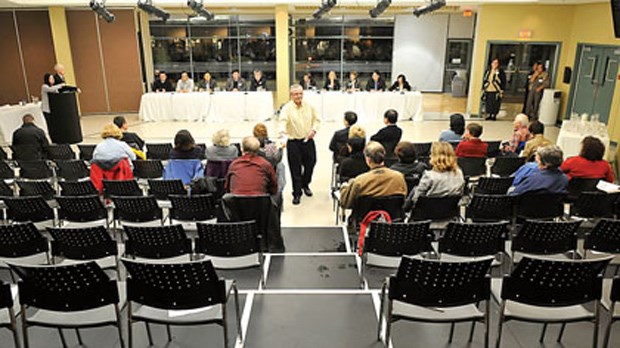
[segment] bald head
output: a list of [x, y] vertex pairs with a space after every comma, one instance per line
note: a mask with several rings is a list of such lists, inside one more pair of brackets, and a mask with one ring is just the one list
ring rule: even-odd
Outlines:
[[260, 148], [260, 142], [257, 138], [252, 136], [247, 136], [249, 137], [244, 137], [242, 141], [242, 150], [243, 154], [257, 154]]
[[64, 74], [64, 70], [65, 70], [64, 66], [61, 64], [56, 64], [54, 67], [54, 69], [57, 73], [62, 74]]

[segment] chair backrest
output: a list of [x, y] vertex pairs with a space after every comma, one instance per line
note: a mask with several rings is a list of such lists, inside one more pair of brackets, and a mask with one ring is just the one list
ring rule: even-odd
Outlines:
[[111, 256], [115, 256], [119, 253], [117, 244], [103, 226], [97, 226], [86, 228], [47, 228], [47, 230], [53, 238], [51, 242], [51, 252], [52, 256], [58, 256], [73, 260], [93, 260]]
[[610, 299], [613, 303], [614, 302], [620, 301], [620, 277], [616, 277], [613, 281], [611, 290], [610, 295]]
[[96, 145], [90, 144], [78, 144], [77, 146], [79, 150], [79, 159], [86, 161], [88, 161], [92, 160], [94, 151]]
[[473, 158], [459, 157], [457, 160], [459, 166], [462, 171], [464, 176], [469, 177], [481, 176], [486, 174], [486, 158]]
[[204, 168], [202, 163], [199, 159], [179, 160], [174, 159], [169, 161], [164, 169], [163, 176], [164, 179], [181, 179], [184, 185], [189, 185], [193, 179], [205, 176], [204, 175]]
[[602, 274], [612, 257], [608, 257], [589, 260], [554, 260], [523, 257], [517, 266], [509, 276], [504, 277], [502, 284], [501, 298], [531, 305], [551, 307], [569, 306], [583, 304], [600, 299], [602, 290]]
[[28, 256], [46, 252], [48, 251], [48, 244], [47, 240], [37, 229], [34, 224], [30, 223], [21, 224], [0, 225], [0, 257], [14, 258]]
[[133, 162], [134, 166], [134, 174], [136, 178], [145, 179], [154, 179], [163, 177], [164, 168], [161, 160], [154, 160], [151, 159], [147, 160], [137, 160]]
[[506, 195], [493, 195], [479, 194], [475, 193], [466, 209], [466, 217], [474, 221], [493, 221], [512, 220], [514, 213], [514, 207], [515, 197]]
[[59, 196], [55, 198], [58, 203], [60, 208], [58, 212], [59, 219], [68, 221], [79, 222], [86, 222], [107, 219], [108, 213], [101, 200], [100, 196], [96, 194], [92, 195], [78, 196]]
[[205, 169], [205, 176], [220, 178], [225, 178], [228, 172], [228, 170], [233, 160], [221, 160], [223, 161], [208, 160]]
[[41, 196], [47, 200], [51, 200], [56, 193], [50, 182], [46, 180], [28, 181], [21, 180], [17, 180], [17, 185], [19, 189], [19, 195], [23, 197], [28, 196]]
[[509, 222], [504, 221], [495, 223], [463, 223], [451, 222], [442, 236], [439, 240], [439, 253], [446, 253], [452, 255], [467, 257], [472, 257], [489, 256], [494, 255], [504, 250], [504, 241], [506, 233], [508, 232]]
[[187, 236], [182, 226], [183, 225], [153, 226], [145, 227], [129, 226], [124, 225], [123, 228], [127, 236], [125, 253], [132, 256], [153, 259], [169, 258], [193, 253], [192, 252], [191, 240]]
[[128, 222], [147, 222], [162, 219], [162, 211], [157, 202], [154, 196], [149, 196], [133, 197], [129, 196], [125, 197], [121, 196], [110, 196], [114, 204], [114, 217], [116, 219]]
[[146, 145], [147, 153], [147, 158], [149, 159], [166, 160], [170, 159], [170, 152], [173, 148], [172, 144], [168, 143], [151, 144], [147, 143]]
[[172, 207], [169, 212], [171, 219], [182, 221], [194, 221], [192, 222], [209, 220], [215, 218], [215, 207], [212, 195], [208, 194], [202, 195], [170, 195], [169, 197]]
[[360, 196], [355, 199], [352, 209], [354, 218], [357, 223], [361, 222], [368, 213], [368, 212], [376, 210], [382, 210], [389, 213], [392, 221], [404, 220], [404, 212], [403, 208], [405, 197], [402, 195], [392, 195], [388, 196], [375, 197], [369, 196]]
[[499, 175], [503, 177], [510, 176], [525, 163], [525, 157], [520, 157], [500, 156], [495, 158], [495, 161], [491, 168], [491, 173], [494, 174]]
[[53, 160], [75, 160], [76, 156], [69, 144], [51, 144], [47, 147], [48, 159]]
[[424, 220], [428, 219], [437, 221], [440, 220], [448, 220], [460, 216], [460, 210], [459, 203], [462, 196], [447, 196], [439, 197], [420, 196], [415, 204], [412, 212], [411, 219], [415, 221]]
[[18, 284], [20, 304], [48, 310], [63, 312], [69, 312], [93, 309], [112, 304], [119, 304], [119, 295], [116, 280], [111, 280], [101, 268], [94, 261], [69, 265], [55, 266], [36, 266], [10, 265], [11, 269], [22, 279]]
[[429, 157], [432, 143], [431, 142], [427, 142], [425, 143], [413, 143], [413, 145], [415, 149], [416, 155], [419, 157]]
[[607, 253], [620, 254], [620, 220], [604, 219], [600, 219], [591, 231], [586, 235], [584, 243], [584, 249]]
[[61, 196], [79, 196], [97, 194], [99, 193], [91, 181], [58, 181], [61, 189]]
[[503, 195], [507, 193], [508, 189], [512, 186], [513, 182], [514, 181], [512, 177], [480, 177], [474, 189], [474, 193], [485, 194], [499, 194]]
[[29, 179], [48, 179], [53, 177], [53, 173], [48, 165], [46, 160], [35, 160], [33, 161], [18, 161], [19, 170], [19, 174], [20, 178]]
[[258, 232], [263, 238], [266, 238], [269, 228], [269, 223], [273, 207], [270, 196], [268, 195], [250, 196], [232, 195], [227, 197], [223, 202], [230, 215], [230, 221], [234, 222], [255, 221]]
[[576, 199], [580, 193], [585, 192], [597, 192], [598, 190], [596, 187], [598, 183], [601, 179], [599, 178], [594, 179], [582, 178], [572, 178], [569, 182], [567, 187], [568, 193], [569, 198]]
[[103, 180], [104, 195], [107, 197], [112, 196], [142, 196], [143, 192], [136, 180]]
[[490, 158], [494, 158], [498, 156], [499, 155], [501, 151], [500, 150], [501, 141], [485, 141], [485, 144], [486, 142], [488, 146], [487, 149], [487, 153], [486, 157]]
[[226, 288], [224, 279], [219, 279], [210, 260], [181, 263], [169, 263], [165, 264], [138, 262], [126, 259], [121, 260], [128, 272], [127, 287], [128, 300], [160, 309], [177, 310], [208, 307], [213, 305], [226, 303]]
[[364, 253], [371, 253], [383, 256], [393, 257], [410, 256], [432, 251], [431, 243], [433, 239], [433, 235], [430, 229], [430, 221], [421, 221], [410, 223], [394, 223], [372, 222], [370, 226], [370, 231], [366, 236], [363, 249]]
[[3, 147], [0, 147], [0, 160], [3, 161], [8, 160], [8, 155], [6, 151], [5, 151]]
[[1, 162], [0, 160], [0, 179], [5, 180], [10, 179], [14, 179], [15, 175], [15, 171], [11, 167], [7, 161], [2, 160]]
[[81, 179], [88, 178], [90, 173], [88, 168], [86, 164], [83, 160], [56, 160], [54, 162], [57, 168], [57, 177], [65, 180], [72, 181], [76, 181]]
[[517, 232], [512, 241], [512, 251], [516, 251], [526, 253], [543, 255], [556, 254], [576, 250], [577, 246], [577, 231], [582, 221], [562, 221], [558, 222], [552, 221], [546, 221], [526, 220]]
[[[200, 160], [205, 160], [206, 158], [206, 147], [207, 147], [205, 143], [199, 143], [195, 144], [195, 146], [201, 149]], [[239, 153], [241, 153], [240, 151]]]
[[204, 254], [209, 256], [226, 257], [236, 257], [254, 254], [260, 252], [260, 243], [256, 223], [255, 221], [248, 221], [244, 222], [222, 223], [209, 224], [201, 223], [197, 223], [198, 237], [195, 241], [195, 252]]
[[582, 192], [578, 195], [576, 200], [571, 204], [570, 211], [571, 216], [575, 216], [585, 218], [609, 218], [614, 217], [615, 211], [615, 203], [619, 200], [620, 194], [618, 193], [605, 193], [600, 191], [598, 192]]
[[14, 196], [14, 194], [13, 187], [6, 183], [4, 180], [0, 179], [0, 197], [10, 196]]
[[148, 187], [149, 185], [148, 194], [153, 195], [159, 200], [168, 200], [169, 195], [173, 194], [178, 195], [183, 195], [188, 194], [184, 186], [182, 181], [180, 179], [164, 180], [156, 180], [148, 179]]
[[464, 262], [451, 262], [403, 257], [396, 274], [390, 278], [389, 287], [389, 299], [422, 306], [452, 307], [481, 302], [490, 298], [490, 279], [487, 275], [491, 265], [493, 258], [489, 257], [474, 261]]
[[564, 203], [566, 196], [565, 194], [559, 194], [547, 193], [543, 194], [533, 193], [527, 193], [517, 197], [516, 202], [516, 214], [518, 218], [535, 219], [551, 219], [561, 217], [564, 215]]
[[29, 144], [22, 145], [11, 145], [10, 147], [12, 151], [12, 159], [15, 160], [32, 161], [45, 159], [46, 155], [44, 151], [42, 146]]
[[7, 216], [9, 220], [20, 222], [40, 222], [54, 219], [54, 210], [49, 206], [44, 198], [40, 196], [30, 196], [28, 197], [18, 197], [4, 198], [3, 200], [7, 207]]

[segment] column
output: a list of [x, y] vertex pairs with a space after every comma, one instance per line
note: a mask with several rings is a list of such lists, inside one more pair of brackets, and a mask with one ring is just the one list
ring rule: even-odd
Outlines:
[[65, 68], [66, 84], [77, 86], [74, 70], [71, 48], [66, 17], [65, 8], [60, 6], [51, 6], [48, 10], [52, 36], [56, 62], [62, 64]]
[[287, 102], [289, 98], [290, 76], [290, 65], [289, 42], [289, 18], [288, 5], [276, 5], [275, 10], [276, 40], [276, 64], [277, 86], [277, 92], [276, 105], [279, 106]]

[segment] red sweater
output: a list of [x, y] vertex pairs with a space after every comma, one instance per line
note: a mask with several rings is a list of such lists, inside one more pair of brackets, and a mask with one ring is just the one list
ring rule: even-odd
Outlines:
[[241, 195], [248, 195], [277, 194], [277, 180], [273, 166], [265, 159], [258, 155], [246, 154], [232, 162], [228, 170], [225, 183], [225, 191], [231, 193]]
[[482, 158], [486, 157], [488, 145], [487, 143], [483, 142], [478, 138], [473, 138], [468, 140], [464, 140], [459, 143], [456, 149], [456, 157], [478, 158]]
[[568, 176], [569, 180], [573, 178], [603, 179], [608, 182], [613, 183], [614, 181], [614, 175], [610, 165], [606, 160], [590, 161], [583, 157], [579, 156], [575, 156], [567, 159], [562, 163], [561, 168], [564, 173]]

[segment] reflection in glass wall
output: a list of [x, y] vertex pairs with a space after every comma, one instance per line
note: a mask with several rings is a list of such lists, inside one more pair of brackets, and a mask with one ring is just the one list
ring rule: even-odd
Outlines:
[[339, 16], [330, 16], [329, 18], [318, 20], [299, 18], [294, 21], [294, 75], [295, 81], [300, 81], [305, 73], [311, 72], [318, 87], [322, 87], [329, 71], [334, 70], [343, 85], [348, 81], [349, 72], [356, 71], [360, 74], [359, 79], [365, 84], [374, 69], [379, 70], [387, 81], [391, 80], [391, 73], [393, 45], [394, 24], [393, 19], [361, 19]]
[[275, 89], [275, 23], [272, 16], [217, 16], [213, 21], [207, 21], [201, 18], [176, 15], [165, 22], [155, 19], [150, 20], [151, 41], [154, 69], [166, 71], [169, 77], [175, 81], [179, 78], [182, 71], [188, 71], [195, 81], [199, 80], [205, 72], [209, 71], [214, 79], [222, 86], [233, 70], [238, 69], [244, 79], [249, 79], [254, 69], [261, 69], [268, 80], [268, 89]]

